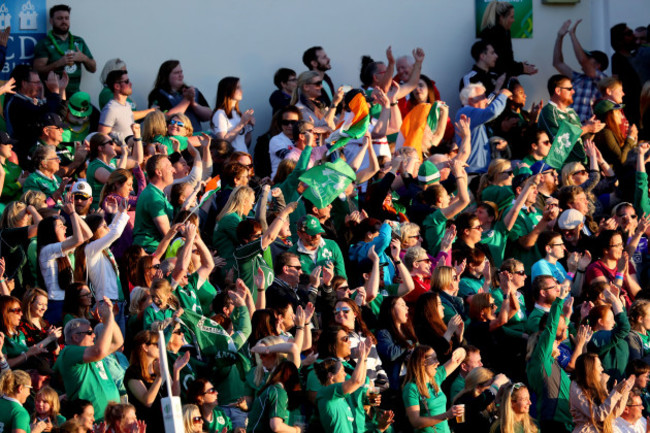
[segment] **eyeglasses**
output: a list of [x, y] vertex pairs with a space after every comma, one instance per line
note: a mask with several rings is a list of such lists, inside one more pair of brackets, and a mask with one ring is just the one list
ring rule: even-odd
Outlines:
[[262, 232], [259, 232], [252, 234], [251, 237], [252, 240], [256, 240], [258, 239], [262, 236]]
[[430, 260], [427, 256], [427, 258], [419, 260], [418, 260], [414, 263], [423, 262], [431, 263], [431, 258]]
[[150, 269], [154, 269], [157, 270], [161, 269], [161, 264], [155, 264], [151, 266]]
[[296, 120], [282, 120], [281, 123], [284, 126], [291, 126], [296, 124], [299, 122]]
[[322, 86], [323, 81], [321, 80], [319, 81], [308, 83], [306, 84], [308, 84], [316, 86]]
[[622, 218], [627, 216], [628, 217], [631, 219], [636, 219], [639, 217], [635, 214], [628, 215], [624, 214], [617, 214], [617, 217]]
[[339, 307], [335, 309], [335, 314], [342, 313], [340, 312], [346, 313], [351, 311], [351, 308], [346, 306], [347, 307]]
[[90, 197], [83, 194], [76, 194], [73, 196], [74, 200], [87, 201]]
[[79, 297], [82, 298], [90, 297], [92, 296], [91, 292], [87, 292], [85, 293], [79, 294]]
[[574, 88], [572, 87], [558, 87], [561, 89], [569, 91], [573, 91]]
[[16, 314], [22, 314], [22, 309], [20, 308], [12, 308], [14, 309], [9, 309], [8, 312]]
[[468, 228], [471, 230], [483, 231], [483, 229], [482, 225], [478, 225], [478, 226]]
[[56, 157], [48, 158], [47, 157], [46, 161], [61, 161], [61, 158], [57, 156]]
[[418, 234], [410, 236], [407, 237], [409, 238], [420, 238], [421, 236], [419, 233]]
[[151, 346], [157, 346], [158, 344], [158, 342], [156, 342], [150, 341], [146, 343], [146, 345]]
[[131, 83], [130, 80], [131, 79], [127, 79], [125, 80], [124, 80], [116, 82], [116, 84], [125, 84], [127, 85]]
[[562, 246], [566, 245], [562, 242], [563, 243], [555, 243], [549, 245], [552, 247], [558, 246]]
[[437, 356], [433, 355], [425, 357], [426, 365], [438, 365], [439, 363]]
[[609, 245], [610, 248], [615, 248], [622, 247], [623, 245], [623, 243], [621, 242], [619, 243]]
[[63, 130], [63, 128], [64, 127], [55, 125], [52, 125], [48, 126], [48, 128], [60, 130]]
[[551, 141], [549, 140], [545, 140], [543, 141], [542, 141], [538, 144], [550, 145], [551, 143]]
[[517, 390], [523, 387], [527, 387], [526, 386], [525, 384], [521, 382], [516, 382], [518, 383], [513, 384], [513, 389], [515, 389]]
[[211, 388], [207, 390], [202, 394], [206, 395], [204, 394], [216, 394], [217, 390], [216, 392], [215, 388]]
[[202, 423], [204, 422], [202, 417], [200, 416], [196, 416], [192, 418], [192, 422], [195, 424]]
[[572, 175], [586, 175], [588, 173], [587, 170], [583, 169], [581, 170], [579, 170], [572, 173]]
[[179, 127], [183, 127], [186, 125], [182, 122], [177, 120], [171, 120], [170, 123], [170, 125], [174, 125]]
[[454, 274], [453, 276], [453, 280], [455, 281], [459, 281], [460, 280], [460, 276], [458, 274]]
[[178, 329], [173, 331], [172, 334], [179, 335], [183, 335], [184, 333], [183, 329], [181, 328]]

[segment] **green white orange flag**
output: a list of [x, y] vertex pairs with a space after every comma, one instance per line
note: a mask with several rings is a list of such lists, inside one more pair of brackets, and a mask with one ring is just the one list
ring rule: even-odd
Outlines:
[[560, 125], [548, 155], [546, 158], [546, 163], [557, 170], [560, 170], [563, 166], [565, 161], [571, 152], [576, 143], [579, 139], [582, 133], [582, 129], [578, 126], [565, 121], [563, 121]]
[[206, 182], [205, 189], [204, 193], [198, 205], [199, 207], [203, 204], [213, 195], [221, 189], [221, 184], [220, 177], [221, 176], [217, 175]]
[[370, 115], [367, 101], [363, 93], [359, 92], [348, 104], [350, 111], [345, 113], [344, 120], [337, 130], [332, 133], [325, 142], [328, 147], [327, 156], [335, 151], [343, 147], [352, 139], [358, 139], [364, 136], [367, 132], [370, 121]]
[[331, 203], [356, 179], [356, 175], [354, 171], [344, 160], [339, 158], [333, 162], [327, 162], [321, 165], [316, 166], [306, 171], [299, 179], [308, 186], [308, 187], [302, 195], [320, 209], [324, 208]]
[[440, 107], [443, 103], [436, 100], [433, 104], [427, 103], [421, 103], [417, 105], [407, 114], [403, 120], [397, 140], [397, 147], [412, 147], [416, 149], [420, 159], [423, 159], [423, 153], [422, 146], [425, 135], [424, 136], [425, 128], [428, 126], [432, 132], [436, 130], [440, 116]]

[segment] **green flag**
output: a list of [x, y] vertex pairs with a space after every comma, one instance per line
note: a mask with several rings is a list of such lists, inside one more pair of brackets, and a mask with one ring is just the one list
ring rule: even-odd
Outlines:
[[331, 203], [356, 179], [356, 175], [352, 168], [343, 160], [340, 158], [333, 162], [327, 162], [321, 165], [311, 168], [302, 175], [299, 180], [305, 183], [308, 187], [303, 194], [305, 198], [312, 202], [317, 208], [322, 209]]
[[198, 347], [202, 355], [207, 357], [218, 356], [223, 352], [236, 352], [237, 348], [229, 334], [218, 324], [209, 318], [201, 315], [189, 310], [184, 309], [180, 319], [183, 326], [189, 331], [190, 335], [186, 335], [187, 340]]
[[569, 155], [582, 133], [582, 128], [565, 121], [563, 121], [560, 125], [548, 155], [546, 158], [546, 163], [557, 170], [560, 170], [563, 166], [565, 161]]

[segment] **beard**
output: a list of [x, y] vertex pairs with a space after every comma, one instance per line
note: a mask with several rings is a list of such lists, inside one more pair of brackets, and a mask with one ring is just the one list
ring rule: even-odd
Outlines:
[[57, 35], [64, 35], [68, 33], [69, 29], [69, 27], [68, 26], [65, 26], [61, 27], [54, 27], [52, 28], [52, 32]]

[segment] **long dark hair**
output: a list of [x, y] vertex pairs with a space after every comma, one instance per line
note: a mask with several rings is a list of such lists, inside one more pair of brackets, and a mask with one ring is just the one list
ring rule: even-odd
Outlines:
[[63, 305], [63, 311], [62, 315], [65, 317], [68, 313], [76, 318], [81, 318], [88, 319], [89, 307], [84, 311], [82, 313], [81, 306], [79, 301], [79, 297], [82, 289], [86, 284], [82, 282], [76, 282], [69, 285], [65, 290], [65, 295]]
[[161, 64], [154, 85], [154, 89], [149, 96], [157, 89], [161, 89], [170, 92], [171, 88], [169, 77], [173, 69], [174, 69], [180, 64], [180, 60], [167, 60]]
[[[434, 87], [432, 80], [425, 75], [421, 73], [420, 78], [423, 82], [424, 81], [427, 87], [427, 100], [423, 101], [425, 103], [432, 103], [437, 100]], [[418, 103], [413, 95], [413, 92], [411, 92], [411, 96], [408, 102], [408, 106], [411, 108], [415, 107]]]
[[369, 329], [367, 325], [363, 319], [361, 310], [354, 300], [347, 298], [343, 298], [335, 302], [337, 303], [341, 302], [346, 304], [352, 311], [355, 317], [354, 324], [354, 329], [348, 330], [349, 332], [353, 331], [366, 338], [368, 339], [374, 344], [378, 343], [375, 337]]
[[270, 374], [265, 385], [259, 391], [258, 395], [261, 395], [268, 387], [281, 382], [288, 396], [288, 410], [295, 410], [301, 403], [302, 390], [299, 379], [300, 377], [298, 370], [294, 363], [287, 360], [285, 360], [279, 363]]
[[395, 323], [393, 314], [393, 310], [399, 297], [393, 296], [385, 296], [381, 305], [378, 320], [379, 326], [384, 329], [387, 329], [396, 343], [402, 347], [410, 349], [418, 342], [417, 338], [414, 331], [412, 323], [410, 319], [399, 329]]
[[[42, 248], [51, 244], [60, 242], [56, 234], [56, 222], [60, 220], [60, 221], [64, 222], [63, 218], [58, 215], [54, 215], [42, 219], [38, 224], [37, 249], [37, 257], [40, 257]], [[56, 258], [59, 275], [59, 280], [61, 283], [63, 277], [70, 280], [63, 286], [59, 285], [63, 291], [72, 281], [73, 277], [71, 263], [67, 256]], [[39, 285], [44, 288], [46, 287], [41, 270], [40, 260], [37, 260], [37, 277]]]
[[421, 295], [418, 299], [415, 305], [415, 309], [413, 317], [413, 321], [416, 327], [420, 326], [426, 329], [428, 328], [433, 330], [437, 335], [442, 336], [447, 331], [447, 327], [444, 322], [442, 317], [439, 316], [438, 309], [439, 296], [437, 292], [430, 291]]
[[238, 103], [237, 101], [232, 108], [232, 104], [233, 96], [237, 88], [237, 86], [240, 80], [238, 77], [227, 76], [219, 81], [216, 97], [215, 107], [213, 114], [220, 109], [224, 110], [228, 118], [232, 118], [232, 110], [234, 109], [240, 116], [241, 114]]
[[249, 339], [249, 343], [250, 347], [255, 346], [259, 340], [271, 335], [277, 335], [276, 320], [274, 312], [270, 309], [258, 309], [253, 314], [251, 321], [251, 326], [252, 330]]

